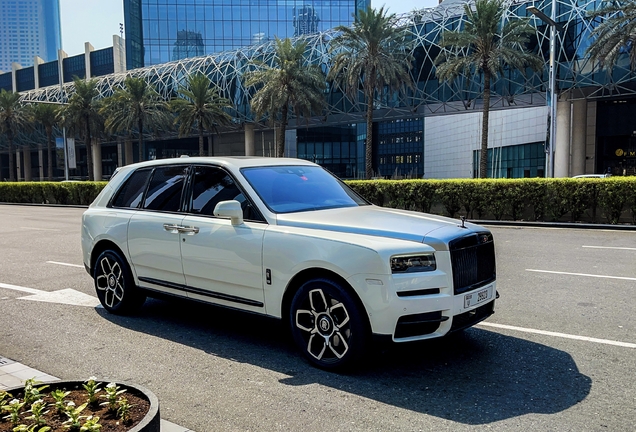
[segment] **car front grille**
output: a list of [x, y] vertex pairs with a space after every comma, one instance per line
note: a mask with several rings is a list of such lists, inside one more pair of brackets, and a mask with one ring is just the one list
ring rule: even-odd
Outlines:
[[454, 293], [459, 294], [466, 292], [484, 285], [495, 280], [496, 276], [495, 251], [493, 238], [491, 233], [485, 232], [471, 234], [451, 241], [449, 245], [452, 266]]

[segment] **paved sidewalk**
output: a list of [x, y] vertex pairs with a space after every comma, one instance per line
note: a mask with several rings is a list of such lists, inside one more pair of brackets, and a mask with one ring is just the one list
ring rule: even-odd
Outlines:
[[[38, 381], [47, 382], [59, 381], [60, 379], [15, 361], [0, 356], [0, 390], [5, 390], [9, 388], [22, 385], [26, 379], [34, 378]], [[195, 432], [193, 431], [162, 419], [161, 422], [161, 432]]]

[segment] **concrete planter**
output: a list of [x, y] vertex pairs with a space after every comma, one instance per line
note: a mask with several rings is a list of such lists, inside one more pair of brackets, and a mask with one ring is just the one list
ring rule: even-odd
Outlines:
[[[135, 426], [128, 430], [128, 432], [160, 432], [160, 416], [159, 401], [155, 394], [140, 385], [116, 381], [116, 384], [127, 390], [127, 394], [131, 394], [147, 400], [150, 404], [149, 409], [144, 418]], [[72, 380], [67, 381], [58, 381], [49, 383], [39, 384], [36, 386], [46, 385], [50, 386], [43, 392], [46, 393], [60, 389], [72, 390], [79, 389], [83, 390], [82, 384], [86, 381]], [[15, 392], [17, 393], [24, 389], [24, 386], [18, 386], [5, 390], [10, 393]], [[103, 383], [102, 387], [111, 380], [97, 380], [95, 381]]]

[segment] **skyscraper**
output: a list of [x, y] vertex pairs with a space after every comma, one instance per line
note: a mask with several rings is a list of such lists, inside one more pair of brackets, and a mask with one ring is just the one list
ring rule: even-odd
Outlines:
[[[200, 55], [229, 50], [273, 39], [320, 32], [341, 25], [347, 25], [353, 22], [356, 11], [370, 6], [370, 0], [193, 0], [187, 2], [175, 0], [124, 0], [124, 13], [126, 37], [127, 68], [131, 69], [176, 60], [175, 55], [190, 55], [202, 51]], [[195, 35], [194, 40], [189, 36], [184, 43], [184, 35]]]
[[57, 51], [61, 45], [61, 33], [59, 0], [0, 0], [0, 71], [10, 71], [14, 61], [25, 67], [33, 65], [34, 56], [38, 56], [47, 62], [57, 59]]

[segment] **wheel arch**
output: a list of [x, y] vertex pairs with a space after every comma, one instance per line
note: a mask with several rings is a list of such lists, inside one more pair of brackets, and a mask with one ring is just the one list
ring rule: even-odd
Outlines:
[[[113, 250], [117, 252], [124, 260], [127, 260], [127, 256], [117, 244], [111, 240], [104, 239], [97, 242], [93, 248], [91, 252], [90, 259], [90, 275], [93, 276], [94, 271], [96, 262], [101, 253], [107, 250]], [[131, 272], [132, 268], [128, 262]]]
[[339, 274], [331, 270], [323, 268], [317, 268], [315, 267], [302, 270], [293, 277], [288, 284], [282, 299], [281, 310], [282, 321], [287, 327], [293, 297], [303, 284], [313, 279], [329, 279], [341, 285], [347, 292], [355, 302], [361, 313], [364, 318], [364, 325], [367, 332], [367, 336], [371, 336], [371, 326], [368, 313], [360, 297], [353, 287]]

